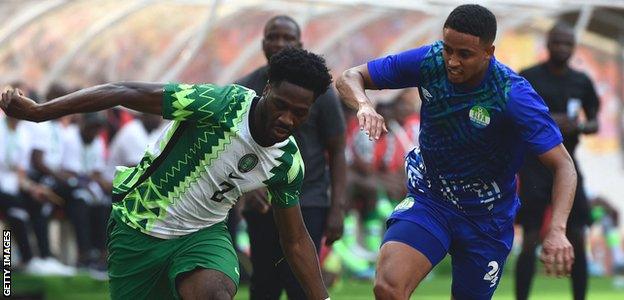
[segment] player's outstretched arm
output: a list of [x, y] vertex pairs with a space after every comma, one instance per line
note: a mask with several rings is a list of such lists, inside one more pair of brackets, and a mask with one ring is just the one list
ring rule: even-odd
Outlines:
[[326, 299], [329, 297], [325, 286], [322, 279], [319, 262], [314, 245], [304, 225], [299, 205], [286, 208], [281, 208], [274, 206], [274, 211], [275, 221], [279, 232], [280, 242], [287, 260], [294, 273], [304, 290], [308, 299], [316, 300], [319, 299]]
[[577, 174], [573, 161], [562, 144], [560, 144], [554, 148], [539, 156], [539, 160], [548, 168], [550, 169], [553, 175], [553, 183], [552, 198], [553, 208], [552, 217], [548, 232], [543, 240], [541, 259], [545, 266], [548, 275], [564, 276], [570, 274], [574, 258], [574, 254], [572, 246], [566, 236], [566, 229], [567, 221], [574, 199], [577, 181]]
[[156, 114], [162, 114], [162, 97], [164, 84], [156, 83], [130, 82], [120, 82], [118, 83], [110, 83], [86, 88], [41, 104], [39, 104], [23, 95], [21, 91], [17, 89], [8, 88], [2, 91], [2, 97], [0, 101], [0, 107], [8, 115], [20, 119], [38, 122], [45, 121], [71, 114], [99, 111], [119, 105], [142, 112]]
[[360, 127], [372, 139], [379, 139], [382, 133], [387, 131], [384, 118], [375, 111], [374, 106], [370, 99], [365, 95], [365, 89], [378, 89], [371, 78], [366, 63], [346, 70], [336, 81], [336, 87], [343, 102], [350, 107], [358, 110], [357, 115]]

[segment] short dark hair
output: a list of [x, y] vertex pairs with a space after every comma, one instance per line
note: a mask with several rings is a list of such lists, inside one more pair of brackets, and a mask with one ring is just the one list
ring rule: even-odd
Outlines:
[[333, 79], [326, 65], [324, 58], [311, 52], [299, 48], [287, 47], [277, 53], [270, 58], [268, 71], [269, 83], [274, 85], [286, 81], [313, 91], [315, 98], [326, 92]]
[[278, 20], [281, 20], [293, 23], [296, 29], [296, 33], [298, 38], [302, 37], [301, 36], [301, 30], [298, 23], [291, 17], [287, 15], [277, 15], [268, 20], [265, 25], [263, 33], [265, 35], [269, 27], [270, 26]]
[[449, 15], [444, 24], [443, 28], [449, 28], [459, 32], [476, 36], [480, 38], [480, 42], [490, 44], [494, 41], [496, 34], [497, 26], [496, 19], [493, 13], [485, 7], [475, 4], [467, 4], [456, 7]]

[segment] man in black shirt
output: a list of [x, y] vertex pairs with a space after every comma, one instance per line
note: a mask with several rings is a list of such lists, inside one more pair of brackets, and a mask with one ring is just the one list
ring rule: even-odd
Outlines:
[[[574, 49], [575, 41], [573, 29], [563, 24], [557, 24], [548, 33], [547, 47], [549, 52], [549, 60], [523, 71], [519, 74], [526, 78], [545, 101], [553, 118], [559, 126], [564, 139], [563, 144], [574, 160], [574, 152], [579, 140], [580, 134], [592, 134], [597, 132], [598, 126], [596, 118], [599, 106], [599, 101], [591, 80], [585, 73], [571, 68], [568, 63]], [[535, 269], [535, 249], [539, 241], [539, 232], [543, 222], [544, 213], [551, 199], [553, 178], [549, 171], [533, 156], [527, 156], [520, 172], [520, 196], [522, 203], [517, 219], [524, 229], [522, 251], [517, 261], [516, 274], [516, 299], [527, 299]], [[575, 261], [571, 273], [574, 295], [574, 299], [585, 299], [587, 287], [587, 267], [584, 236], [584, 227], [590, 223], [588, 205], [583, 185], [583, 178], [577, 167], [578, 181], [574, 203], [567, 223], [567, 236], [574, 248]], [[581, 123], [578, 116], [582, 108], [586, 121]]]
[[[326, 236], [326, 244], [330, 245], [342, 236], [344, 213], [344, 193], [346, 177], [345, 144], [345, 136], [346, 126], [340, 101], [333, 90], [329, 89], [326, 93], [320, 96], [311, 107], [307, 121], [293, 134], [300, 149], [305, 166], [305, 174], [300, 199], [302, 215], [308, 231], [318, 251], [320, 250], [322, 237]], [[305, 299], [305, 294], [285, 260], [279, 242], [278, 234], [269, 205], [266, 201], [266, 190], [258, 190], [244, 195], [246, 204], [243, 214], [247, 222], [250, 239], [253, 273], [251, 278], [250, 299], [279, 299], [281, 292], [285, 289], [289, 299]], [[302, 47], [300, 27], [292, 18], [282, 15], [271, 18], [265, 25], [262, 45], [267, 61], [274, 54], [287, 47]], [[268, 83], [267, 66], [265, 65], [235, 82], [252, 89], [260, 96]]]

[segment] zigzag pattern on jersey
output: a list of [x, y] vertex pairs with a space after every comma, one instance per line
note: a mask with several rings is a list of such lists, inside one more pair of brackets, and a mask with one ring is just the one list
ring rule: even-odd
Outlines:
[[[170, 154], [165, 160], [160, 168], [147, 180], [128, 195], [123, 203], [127, 213], [122, 213], [122, 217], [127, 224], [143, 231], [149, 231], [156, 220], [165, 217], [167, 207], [172, 204], [206, 171], [208, 167], [231, 142], [231, 138], [237, 133], [236, 127], [242, 120], [243, 113], [247, 110], [250, 104], [248, 90], [231, 85], [225, 93], [217, 87], [210, 85], [195, 86], [185, 85], [179, 85], [181, 89], [194, 89], [194, 92], [178, 91], [172, 95], [177, 100], [172, 103], [178, 118], [197, 119], [195, 128], [189, 127], [184, 133]], [[219, 95], [230, 101], [215, 101], [216, 97], [211, 95]], [[212, 116], [219, 116], [217, 120]], [[207, 100], [196, 101], [202, 98]]]
[[[493, 73], [485, 83], [480, 88], [468, 93], [457, 92], [448, 79], [442, 53], [443, 49], [443, 42], [439, 41], [431, 45], [431, 49], [424, 59], [421, 64], [421, 86], [426, 89], [432, 95], [431, 100], [424, 102], [421, 114], [423, 120], [421, 124], [420, 147], [422, 157], [426, 163], [427, 172], [430, 178], [450, 180], [492, 176], [500, 171], [501, 163], [506, 161], [508, 151], [502, 151], [504, 146], [491, 140], [487, 129], [480, 129], [472, 125], [468, 117], [468, 113], [471, 107], [478, 105], [487, 109], [493, 121], [495, 114], [500, 114], [504, 112], [508, 98], [510, 87], [510, 79], [504, 68], [496, 62], [492, 67]], [[483, 156], [490, 157], [497, 162], [487, 164], [482, 161]]]
[[[294, 138], [291, 136], [288, 143], [279, 149], [283, 151], [283, 155], [276, 159], [280, 163], [269, 171], [274, 175], [263, 182], [269, 189], [269, 201], [279, 201], [281, 206], [287, 206], [299, 199], [300, 193], [300, 188], [304, 175], [304, 164]], [[282, 194], [280, 195], [273, 192], [277, 188]], [[274, 197], [280, 197], [277, 199], [271, 199]]]

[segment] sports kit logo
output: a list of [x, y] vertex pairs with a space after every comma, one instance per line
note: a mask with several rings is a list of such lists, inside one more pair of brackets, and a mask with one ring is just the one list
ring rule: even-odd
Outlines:
[[404, 211], [410, 209], [414, 204], [414, 198], [410, 197], [407, 197], [400, 203], [395, 207], [394, 211]]
[[237, 166], [239, 171], [243, 173], [245, 173], [251, 171], [257, 164], [259, 160], [257, 155], [252, 153], [248, 153], [250, 154], [245, 154], [239, 161]]
[[490, 121], [490, 117], [489, 113], [486, 108], [476, 105], [471, 108], [469, 112], [469, 116], [470, 120], [473, 125], [474, 126], [478, 128], [484, 128], [489, 125]]
[[429, 101], [431, 101], [433, 97], [430, 92], [426, 89], [425, 88], [421, 88], [422, 94], [424, 98], [424, 100], [428, 102]]

